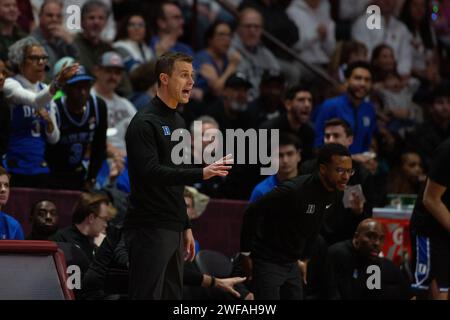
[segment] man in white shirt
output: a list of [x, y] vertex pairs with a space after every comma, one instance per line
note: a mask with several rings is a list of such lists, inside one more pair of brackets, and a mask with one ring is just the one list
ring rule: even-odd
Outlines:
[[241, 54], [242, 58], [238, 67], [237, 71], [245, 75], [245, 77], [252, 83], [252, 88], [250, 91], [251, 101], [259, 95], [258, 89], [264, 70], [268, 70], [278, 74], [281, 71], [279, 63], [271, 51], [264, 46], [261, 41], [263, 26], [263, 17], [258, 11], [252, 8], [246, 8], [240, 12], [239, 21], [236, 34], [233, 38], [231, 48], [237, 51]]
[[335, 32], [335, 25], [330, 15], [330, 6], [328, 1], [324, 0], [294, 0], [288, 8], [287, 12], [292, 21], [294, 21], [299, 31], [299, 41], [295, 44], [294, 49], [300, 52], [301, 58], [310, 63], [323, 65], [328, 63], [336, 45]]
[[374, 48], [381, 44], [387, 44], [393, 48], [397, 65], [398, 72], [403, 76], [410, 76], [412, 65], [412, 48], [411, 43], [412, 37], [406, 26], [394, 16], [396, 5], [396, 0], [376, 0], [372, 3], [379, 6], [381, 11], [381, 28], [370, 30], [367, 26], [367, 22], [369, 15], [365, 14], [356, 20], [352, 27], [352, 38], [365, 44], [371, 54]]
[[123, 159], [126, 155], [125, 140], [125, 134], [129, 123], [137, 111], [130, 101], [114, 93], [121, 81], [125, 67], [121, 57], [117, 52], [109, 51], [102, 55], [98, 64], [94, 69], [94, 73], [96, 77], [96, 81], [91, 91], [91, 93], [100, 97], [106, 102], [108, 114], [107, 147], [108, 156], [113, 158], [116, 164], [119, 168], [123, 168]]

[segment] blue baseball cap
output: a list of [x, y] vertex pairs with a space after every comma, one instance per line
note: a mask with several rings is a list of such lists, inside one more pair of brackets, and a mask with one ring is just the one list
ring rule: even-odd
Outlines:
[[71, 84], [82, 81], [93, 81], [96, 79], [90, 75], [89, 75], [84, 66], [81, 65], [80, 64], [76, 73], [72, 78], [67, 81], [66, 80], [66, 84]]

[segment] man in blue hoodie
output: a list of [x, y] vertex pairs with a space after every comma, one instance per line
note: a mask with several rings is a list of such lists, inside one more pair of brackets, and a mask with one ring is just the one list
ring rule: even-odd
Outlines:
[[367, 62], [360, 61], [350, 64], [346, 70], [345, 74], [347, 81], [347, 93], [327, 100], [316, 110], [315, 125], [316, 123], [316, 138], [315, 143], [316, 147], [321, 146], [324, 140], [323, 134], [326, 121], [333, 118], [339, 118], [345, 120], [350, 126], [354, 134], [353, 142], [349, 149], [352, 155], [363, 153], [369, 150], [374, 135], [377, 129], [375, 109], [371, 102], [367, 101], [366, 98], [370, 91], [372, 86], [372, 75], [370, 66]]

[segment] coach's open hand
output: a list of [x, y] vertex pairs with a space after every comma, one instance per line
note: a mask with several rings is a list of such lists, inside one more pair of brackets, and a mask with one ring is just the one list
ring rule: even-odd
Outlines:
[[231, 153], [223, 158], [211, 164], [203, 169], [203, 180], [207, 180], [215, 176], [217, 176], [224, 177], [228, 175], [228, 171], [233, 167], [230, 165], [234, 163]]

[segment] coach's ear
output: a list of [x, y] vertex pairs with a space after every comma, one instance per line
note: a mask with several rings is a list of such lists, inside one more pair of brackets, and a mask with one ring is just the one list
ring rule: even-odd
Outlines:
[[325, 164], [320, 164], [319, 167], [319, 171], [322, 176], [326, 175], [327, 167]]
[[159, 78], [159, 79], [161, 83], [161, 84], [168, 85], [169, 77], [169, 75], [165, 73], [160, 73]]

